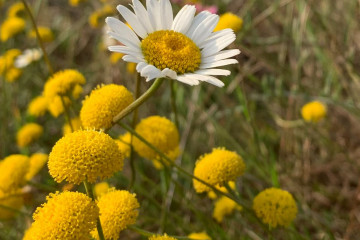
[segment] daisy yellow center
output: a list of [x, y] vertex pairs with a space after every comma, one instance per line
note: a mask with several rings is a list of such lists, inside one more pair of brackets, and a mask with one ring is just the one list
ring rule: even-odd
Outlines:
[[162, 70], [168, 68], [174, 71], [179, 74], [187, 73], [196, 71], [199, 67], [201, 62], [201, 55], [200, 50], [192, 40], [185, 35], [181, 33], [170, 30], [161, 30], [149, 34], [146, 38], [142, 40], [141, 45], [142, 52], [147, 62], [148, 63]]

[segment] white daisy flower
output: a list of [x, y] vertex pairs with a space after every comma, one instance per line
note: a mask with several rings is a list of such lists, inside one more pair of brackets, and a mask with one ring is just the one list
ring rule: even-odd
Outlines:
[[15, 67], [19, 68], [23, 68], [27, 66], [31, 63], [35, 61], [38, 61], [42, 56], [42, 51], [39, 49], [26, 49], [24, 52], [15, 59], [15, 64], [14, 62]]
[[223, 82], [212, 76], [229, 75], [231, 71], [217, 68], [218, 67], [238, 63], [236, 59], [228, 59], [240, 53], [239, 49], [223, 50], [236, 39], [234, 32], [230, 29], [225, 29], [220, 31], [214, 32], [213, 31], [219, 20], [219, 16], [206, 11], [201, 12], [195, 17], [196, 8], [190, 5], [185, 5], [174, 18], [171, 3], [167, 0], [146, 0], [147, 11], [139, 0], [132, 0], [132, 6], [134, 13], [121, 4], [116, 8], [131, 28], [116, 18], [110, 17], [106, 18], [106, 22], [110, 28], [109, 35], [123, 44], [109, 47], [109, 51], [118, 52], [125, 54], [123, 58], [124, 61], [137, 63], [136, 70], [149, 81], [155, 78], [168, 77], [190, 85], [196, 85], [203, 81], [220, 87], [225, 86]]

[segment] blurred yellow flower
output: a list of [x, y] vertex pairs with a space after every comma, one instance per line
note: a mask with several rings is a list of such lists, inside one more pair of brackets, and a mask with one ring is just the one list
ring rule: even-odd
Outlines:
[[25, 22], [22, 18], [16, 17], [10, 17], [6, 19], [5, 19], [0, 28], [0, 39], [2, 42], [6, 42], [7, 40], [20, 33], [25, 29]]
[[[239, 176], [243, 175], [245, 168], [245, 164], [241, 157], [235, 152], [229, 151], [223, 148], [214, 148], [211, 153], [206, 154], [202, 156], [197, 160], [193, 175], [214, 186], [223, 186], [225, 182], [233, 181]], [[198, 181], [194, 179], [193, 183], [195, 190], [199, 193], [211, 191], [211, 188]]]
[[108, 192], [110, 188], [108, 183], [106, 182], [102, 182], [95, 184], [94, 189], [95, 196], [98, 198], [102, 195]]
[[313, 101], [306, 104], [302, 107], [301, 112], [303, 119], [307, 122], [311, 122], [316, 123], [323, 119], [326, 115], [327, 111], [327, 109], [325, 105], [319, 101]]
[[11, 49], [7, 51], [6, 51], [4, 55], [0, 56], [0, 75], [4, 75], [6, 81], [11, 82], [15, 81], [22, 73], [22, 71], [14, 66], [15, 58], [20, 55], [21, 55], [21, 51], [18, 49]]
[[[208, 197], [211, 199], [216, 199], [218, 197], [216, 193], [212, 190], [208, 192]], [[229, 181], [228, 183], [229, 187], [233, 190], [235, 190], [236, 186], [235, 182], [233, 181]], [[224, 187], [216, 186], [217, 189], [222, 192], [227, 193], [228, 193], [228, 190], [223, 186]]]
[[213, 218], [218, 222], [222, 222], [224, 217], [233, 213], [234, 210], [238, 210], [241, 211], [242, 209], [242, 207], [236, 203], [236, 202], [229, 198], [224, 196], [221, 196], [215, 203], [215, 204], [213, 212]]
[[111, 53], [110, 58], [110, 60], [111, 64], [115, 64], [125, 55], [121, 53], [112, 52], [114, 53]]
[[[52, 42], [54, 39], [54, 35], [51, 29], [47, 27], [42, 26], [38, 26], [38, 31], [42, 41], [45, 42]], [[35, 30], [31, 30], [28, 34], [28, 37], [31, 39], [35, 39], [37, 38]]]
[[53, 98], [59, 95], [63, 95], [70, 94], [73, 90], [76, 85], [82, 85], [86, 82], [85, 78], [79, 71], [71, 69], [67, 69], [65, 70], [59, 71], [54, 74], [49, 78], [45, 84], [43, 93], [45, 97], [52, 98]]
[[52, 239], [81, 240], [89, 240], [89, 232], [96, 227], [96, 221], [98, 217], [98, 208], [94, 202], [89, 197], [82, 193], [76, 192], [63, 192], [61, 193], [57, 192], [54, 194], [51, 192], [47, 198], [47, 202], [38, 207], [33, 215], [34, 221], [30, 229], [29, 233], [26, 233], [26, 240], [47, 240]]
[[8, 69], [5, 75], [5, 79], [9, 82], [13, 82], [17, 80], [22, 74], [22, 70], [21, 70], [17, 68], [11, 68], [9, 69]]
[[[130, 225], [135, 224], [136, 221], [139, 214], [138, 210], [140, 206], [136, 198], [136, 195], [124, 190], [110, 190], [108, 193], [104, 194], [98, 199], [97, 204], [99, 208], [100, 215], [100, 219], [104, 234], [105, 239], [109, 239], [118, 240], [120, 237], [120, 232], [125, 229]], [[95, 228], [91, 235], [98, 240], [98, 233]]]
[[107, 15], [112, 15], [115, 13], [115, 9], [110, 5], [104, 5], [103, 8], [93, 12], [89, 17], [89, 24], [94, 28], [96, 28], [102, 26], [105, 22], [105, 17], [109, 16]]
[[138, 64], [134, 63], [130, 62], [131, 63], [127, 63], [126, 66], [127, 72], [131, 73], [132, 74], [136, 72], [136, 65]]
[[243, 20], [241, 18], [234, 14], [230, 12], [228, 12], [226, 13], [221, 15], [218, 23], [214, 30], [214, 32], [228, 28], [232, 29], [235, 33], [241, 30], [243, 24]]
[[8, 8], [7, 12], [7, 16], [10, 17], [21, 17], [25, 12], [25, 7], [22, 2], [18, 2], [13, 4]]
[[81, 85], [77, 84], [73, 89], [72, 93], [72, 97], [75, 99], [78, 99], [81, 95], [83, 91], [83, 89]]
[[[57, 96], [53, 98], [46, 98], [48, 102], [48, 110], [52, 116], [56, 118], [65, 111], [62, 101], [60, 96]], [[71, 104], [71, 100], [67, 97], [63, 97], [63, 98], [65, 105], [65, 106], [69, 106]]]
[[82, 128], [82, 126], [81, 121], [79, 117], [75, 117], [77, 118], [73, 118], [69, 121], [71, 121], [72, 128], [73, 126], [73, 130], [72, 132], [71, 128], [68, 122], [65, 123], [63, 127], [63, 135], [65, 135], [73, 132], [74, 131], [76, 131]]
[[120, 138], [116, 140], [116, 144], [117, 143], [120, 150], [124, 155], [125, 157], [129, 157], [130, 156], [131, 146], [131, 134], [128, 132], [124, 134], [118, 137]]
[[38, 96], [31, 100], [31, 101], [28, 106], [28, 113], [33, 116], [38, 117], [43, 116], [46, 112], [48, 108], [48, 103], [47, 98], [46, 98], [42, 96]]
[[[0, 192], [0, 220], [7, 220], [13, 218], [17, 213], [18, 212], [14, 210], [20, 210], [24, 203], [23, 197], [20, 189], [13, 191], [10, 193], [4, 193], [1, 189]], [[6, 209], [9, 208], [13, 210]]]
[[292, 195], [288, 192], [284, 190], [276, 188], [268, 188], [259, 193], [253, 200], [253, 208], [255, 212], [257, 217], [261, 219], [264, 224], [268, 224], [272, 228], [279, 226], [277, 225], [286, 227], [294, 220], [296, 216], [298, 211], [296, 203]]
[[[178, 130], [173, 122], [164, 117], [158, 116], [150, 116], [140, 121], [135, 128], [135, 131], [140, 135], [146, 140], [162, 152], [172, 160], [174, 161], [180, 153], [179, 146], [179, 134]], [[142, 157], [152, 160], [155, 167], [161, 169], [163, 166], [160, 160], [161, 159], [159, 155], [139, 139], [134, 136], [133, 142], [133, 146], [135, 151]], [[168, 164], [164, 158], [163, 163]]]
[[208, 236], [208, 234], [204, 231], [205, 232], [193, 233], [189, 234], [188, 237], [189, 238], [196, 240], [212, 240], [210, 236]]
[[165, 233], [164, 235], [154, 235], [149, 237], [148, 240], [177, 240], [176, 238], [169, 236]]
[[114, 117], [134, 101], [132, 93], [128, 91], [125, 87], [120, 85], [111, 84], [109, 85], [105, 85], [99, 86], [91, 92], [91, 94], [84, 99], [83, 105], [80, 112], [80, 117], [82, 124], [85, 128], [106, 129], [112, 126], [112, 121]]
[[31, 155], [29, 160], [30, 164], [29, 170], [28, 171], [25, 177], [25, 179], [29, 181], [30, 180], [39, 172], [46, 163], [48, 159], [48, 155], [43, 153], [35, 153]]
[[111, 177], [116, 172], [122, 170], [124, 157], [120, 151], [115, 141], [108, 135], [102, 132], [98, 132], [93, 130], [81, 130], [67, 134], [56, 143], [49, 156], [48, 164], [50, 175], [58, 182], [65, 180], [71, 183], [78, 184], [86, 180], [91, 183]]
[[43, 128], [41, 125], [34, 123], [29, 123], [27, 124], [26, 124], [19, 129], [17, 133], [17, 145], [20, 147], [25, 147], [29, 145], [35, 141], [40, 138], [40, 137], [43, 133]]
[[29, 159], [27, 156], [18, 154], [12, 154], [14, 155], [10, 155], [1, 161], [0, 162], [0, 190], [4, 192], [5, 193], [7, 193], [20, 188], [25, 182], [25, 177], [28, 171], [29, 167]]
[[86, 0], [68, 0], [69, 5], [73, 6], [74, 7], [78, 6], [80, 3], [88, 1]]

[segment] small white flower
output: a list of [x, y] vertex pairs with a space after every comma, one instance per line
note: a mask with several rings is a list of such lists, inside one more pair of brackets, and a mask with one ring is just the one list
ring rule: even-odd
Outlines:
[[38, 61], [42, 56], [42, 51], [39, 49], [28, 49], [24, 51], [23, 54], [18, 56], [15, 61], [14, 65], [18, 68], [23, 68], [27, 66], [31, 63], [35, 61]]
[[137, 71], [149, 81], [155, 78], [164, 77], [168, 77], [190, 85], [197, 85], [200, 81], [204, 81], [220, 87], [224, 86], [224, 83], [218, 79], [209, 75], [229, 75], [231, 71], [217, 68], [218, 67], [237, 63], [237, 59], [228, 59], [240, 53], [239, 49], [223, 50], [236, 39], [234, 32], [230, 29], [225, 29], [220, 31], [214, 32], [213, 31], [219, 20], [219, 16], [206, 11], [201, 12], [195, 17], [196, 10], [194, 6], [185, 5], [174, 18], [171, 3], [167, 0], [146, 0], [147, 9], [141, 4], [139, 0], [132, 0], [132, 6], [134, 13], [122, 5], [117, 6], [118, 11], [131, 27], [131, 28], [116, 18], [110, 17], [106, 18], [106, 22], [112, 31], [108, 32], [109, 35], [124, 45], [109, 46], [109, 51], [118, 52], [125, 54], [123, 58], [124, 61], [137, 63]]

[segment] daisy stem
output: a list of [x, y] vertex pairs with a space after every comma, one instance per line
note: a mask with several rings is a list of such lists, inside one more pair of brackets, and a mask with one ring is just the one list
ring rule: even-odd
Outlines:
[[[134, 160], [135, 154], [134, 156], [134, 151], [132, 143], [133, 139], [133, 135], [131, 135], [130, 148], [130, 159], [131, 177], [129, 187], [130, 191], [132, 189], [136, 179], [136, 174]], [[141, 80], [140, 75], [138, 72], [136, 79], [135, 95], [135, 99], [138, 99], [140, 95], [140, 88]], [[135, 128], [135, 126], [137, 122], [138, 116], [138, 111], [137, 107], [134, 111], [133, 115], [132, 124], [132, 128]]]
[[[92, 185], [86, 180], [83, 182], [86, 190], [87, 195], [94, 201], [95, 201], [95, 198], [93, 192]], [[100, 240], [105, 240], [104, 234], [103, 231], [100, 220], [99, 216], [97, 219], [97, 229], [99, 237]]]
[[37, 40], [43, 53], [44, 59], [48, 68], [49, 73], [52, 75], [53, 73], [53, 69], [48, 57], [47, 53], [44, 46], [43, 42], [39, 33], [38, 28], [33, 15], [26, 1], [24, 0], [20, 0], [23, 2], [25, 9], [27, 12], [30, 18], [35, 32], [37, 37]]
[[177, 129], [179, 129], [179, 124], [177, 111], [176, 102], [176, 96], [175, 85], [175, 81], [170, 81], [171, 97], [171, 104], [172, 110], [174, 114], [174, 118]]
[[144, 93], [131, 104], [122, 111], [112, 119], [114, 124], [132, 112], [136, 109], [150, 97], [151, 97], [160, 86], [164, 79], [158, 77], [148, 90]]

